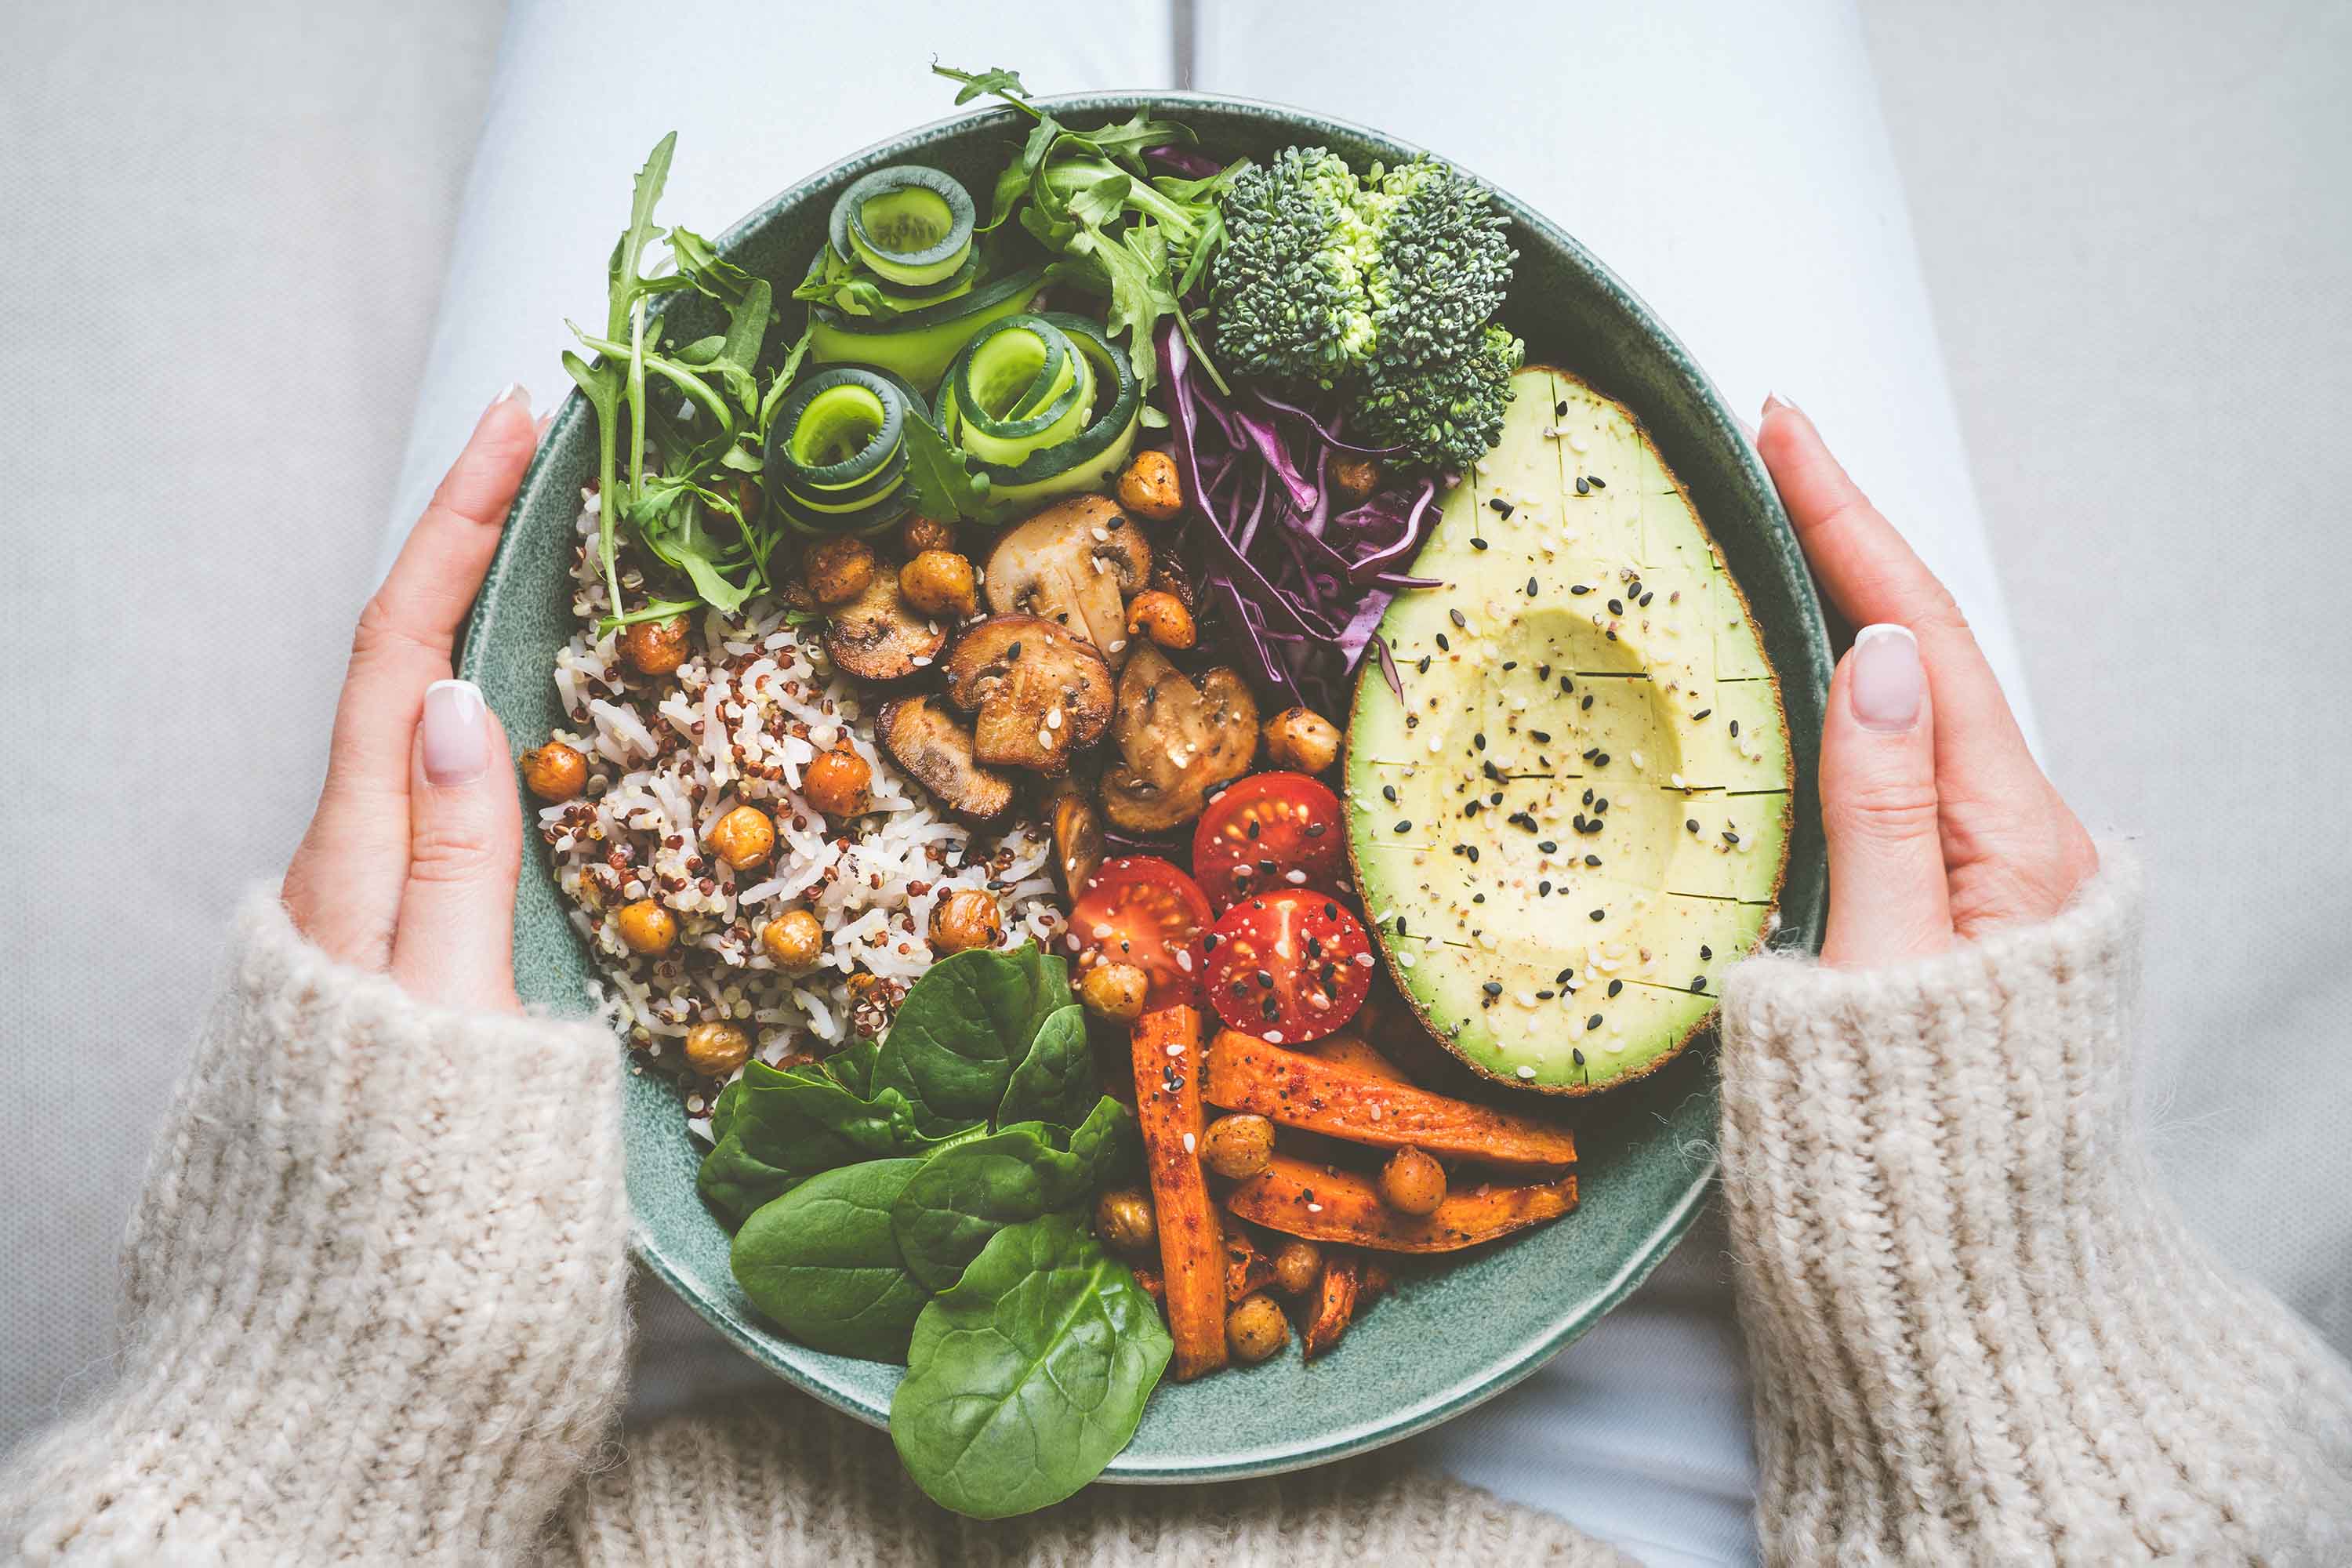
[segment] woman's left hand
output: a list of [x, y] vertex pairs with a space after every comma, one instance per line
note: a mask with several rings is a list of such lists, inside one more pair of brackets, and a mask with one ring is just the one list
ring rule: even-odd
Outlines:
[[504, 731], [475, 686], [451, 678], [454, 642], [495, 553], [508, 510], [535, 449], [537, 438], [527, 395], [514, 387], [489, 406], [359, 620], [332, 731], [328, 769], [317, 811], [285, 875], [281, 897], [297, 928], [336, 960], [389, 975], [414, 997], [456, 1008], [519, 1012], [511, 972], [511, 931], [521, 847], [521, 817]]

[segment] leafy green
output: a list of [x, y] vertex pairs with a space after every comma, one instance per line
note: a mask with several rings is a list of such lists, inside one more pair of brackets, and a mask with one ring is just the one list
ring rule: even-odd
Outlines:
[[730, 1253], [733, 1273], [752, 1304], [804, 1344], [831, 1353], [895, 1361], [906, 1355], [911, 1330], [927, 1300], [924, 1289], [908, 1271], [893, 1235], [891, 1207], [924, 1163], [911, 1158], [875, 1161], [820, 1173], [757, 1210], [738, 1232]]
[[910, 1476], [934, 1501], [970, 1517], [994, 1519], [1032, 1511], [1065, 1499], [1096, 1478], [1130, 1438], [1173, 1348], [1151, 1300], [1074, 1215], [1054, 1215], [1000, 1230], [966, 1268], [960, 1282], [921, 1310], [912, 1332], [908, 1372], [892, 1400], [891, 1436]]
[[915, 982], [900, 1003], [872, 1072], [876, 1096], [894, 1089], [931, 1125], [986, 1119], [996, 1112], [1015, 1067], [1023, 1061], [1044, 1022], [1073, 1001], [1064, 961], [1029, 942], [1012, 952], [971, 949], [938, 962]]
[[1125, 1149], [1121, 1131], [1129, 1123], [1118, 1100], [1103, 1096], [1076, 1133], [1039, 1121], [1024, 1121], [944, 1151], [926, 1160], [892, 1205], [892, 1229], [908, 1268], [929, 1290], [950, 1289], [990, 1238], [1005, 1226], [1064, 1210], [1082, 1210]]
[[1024, 1057], [1014, 1067], [993, 1118], [999, 1127], [1031, 1120], [1074, 1127], [1097, 1097], [1097, 1075], [1082, 1008], [1074, 1005], [1055, 1010], [1039, 1026]]
[[910, 413], [902, 431], [908, 456], [907, 481], [919, 514], [940, 520], [980, 520], [988, 514], [990, 482], [985, 475], [972, 472], [964, 451], [952, 446], [931, 421]]
[[700, 1167], [697, 1185], [705, 1199], [737, 1222], [811, 1176], [837, 1167], [877, 1159], [927, 1153], [959, 1138], [984, 1132], [985, 1122], [976, 1118], [961, 1124], [924, 1126], [906, 1096], [887, 1088], [866, 1094], [845, 1084], [820, 1068], [803, 1066], [781, 1070], [754, 1060], [730, 1089], [734, 1095], [727, 1127]]
[[[1044, 246], [1080, 263], [1073, 277], [1111, 300], [1106, 322], [1111, 335], [1130, 334], [1128, 351], [1143, 394], [1149, 395], [1158, 376], [1154, 334], [1162, 317], [1173, 317], [1191, 342], [1193, 331], [1181, 304], [1182, 296], [1202, 278], [1225, 237], [1218, 197], [1247, 164], [1242, 162], [1206, 180], [1151, 180], [1142, 155], [1150, 147], [1193, 144], [1195, 134], [1181, 121], [1154, 119], [1143, 109], [1118, 124], [1080, 132], [1037, 107], [1017, 73], [1002, 68], [971, 73], [933, 62], [934, 73], [960, 83], [956, 104], [993, 95], [1034, 121], [1019, 158], [998, 179], [987, 228], [998, 227], [1018, 212], [1023, 227]], [[1146, 404], [1145, 423], [1162, 424], [1165, 416]], [[1204, 368], [1215, 373], [1195, 340], [1192, 345]]]

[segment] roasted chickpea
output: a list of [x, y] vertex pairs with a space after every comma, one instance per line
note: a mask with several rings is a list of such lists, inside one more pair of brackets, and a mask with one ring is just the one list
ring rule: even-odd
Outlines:
[[1421, 1150], [1409, 1146], [1399, 1150], [1382, 1167], [1377, 1184], [1381, 1201], [1401, 1213], [1419, 1216], [1433, 1213], [1446, 1196], [1446, 1176], [1436, 1160]]
[[1083, 974], [1077, 987], [1079, 997], [1090, 1012], [1110, 1022], [1130, 1024], [1141, 1016], [1149, 990], [1149, 977], [1139, 966], [1124, 962], [1111, 961], [1097, 963]]
[[1378, 458], [1343, 454], [1334, 458], [1329, 468], [1329, 476], [1336, 499], [1345, 505], [1353, 506], [1365, 501], [1379, 487], [1383, 475], [1381, 463]]
[[1289, 1330], [1286, 1319], [1271, 1297], [1260, 1292], [1246, 1297], [1231, 1310], [1226, 1325], [1227, 1344], [1235, 1360], [1248, 1365], [1262, 1363], [1281, 1350], [1288, 1341]]
[[676, 919], [668, 910], [652, 899], [642, 899], [625, 906], [616, 916], [617, 931], [624, 943], [638, 954], [652, 955], [667, 952], [675, 942], [677, 931]]
[[1220, 1175], [1237, 1181], [1254, 1176], [1266, 1169], [1272, 1157], [1275, 1132], [1273, 1123], [1265, 1116], [1243, 1113], [1223, 1116], [1208, 1125], [1202, 1140], [1201, 1156], [1207, 1167]]
[[752, 1043], [748, 1034], [733, 1023], [710, 1020], [695, 1026], [685, 1037], [684, 1049], [688, 1062], [698, 1072], [709, 1078], [724, 1078], [749, 1060]]
[[812, 762], [803, 776], [802, 793], [810, 803], [826, 815], [839, 819], [863, 814], [870, 805], [871, 764], [845, 744], [838, 744]]
[[913, 557], [899, 570], [900, 593], [912, 606], [929, 615], [969, 617], [977, 612], [974, 574], [971, 561], [949, 550], [927, 550]]
[[877, 566], [874, 552], [864, 540], [854, 537], [835, 537], [810, 545], [803, 558], [803, 574], [810, 589], [819, 602], [828, 605], [844, 604], [863, 593], [871, 584]]
[[761, 932], [761, 948], [778, 967], [791, 973], [804, 973], [814, 967], [824, 951], [824, 934], [820, 921], [806, 909], [794, 909], [769, 921]]
[[1002, 918], [995, 898], [982, 889], [962, 889], [952, 893], [935, 905], [929, 920], [929, 942], [941, 954], [996, 946], [1003, 936]]
[[520, 762], [523, 780], [532, 794], [548, 802], [562, 802], [577, 797], [584, 787], [587, 776], [587, 763], [583, 753], [570, 745], [551, 740], [547, 744], [525, 752]]
[[1128, 605], [1128, 629], [1130, 634], [1146, 636], [1161, 647], [1181, 650], [1194, 647], [1197, 634], [1191, 612], [1174, 594], [1164, 590], [1149, 590], [1137, 595]]
[[1126, 1257], [1144, 1257], [1155, 1251], [1157, 1244], [1155, 1214], [1149, 1195], [1140, 1189], [1129, 1187], [1105, 1191], [1097, 1204], [1096, 1215], [1097, 1229], [1107, 1246]]
[[928, 551], [948, 551], [953, 549], [953, 531], [951, 523], [919, 515], [908, 519], [902, 526], [900, 538], [903, 552], [910, 559]]
[[764, 866], [772, 852], [775, 837], [773, 821], [758, 807], [744, 804], [734, 808], [714, 823], [708, 836], [709, 845], [729, 867], [740, 870]]
[[1300, 1238], [1287, 1238], [1272, 1259], [1277, 1287], [1286, 1293], [1294, 1296], [1302, 1296], [1315, 1288], [1321, 1275], [1324, 1260], [1320, 1248], [1315, 1243]]
[[1118, 479], [1118, 496], [1124, 508], [1152, 521], [1166, 521], [1174, 519], [1182, 510], [1183, 499], [1176, 463], [1168, 452], [1153, 449], [1137, 453]]
[[688, 658], [688, 621], [682, 616], [667, 619], [633, 622], [623, 633], [621, 647], [625, 659], [630, 666], [644, 675], [659, 676], [673, 672]]
[[1268, 757], [1275, 766], [1317, 774], [1329, 768], [1338, 760], [1342, 733], [1328, 719], [1301, 705], [1286, 710], [1265, 721], [1264, 732]]

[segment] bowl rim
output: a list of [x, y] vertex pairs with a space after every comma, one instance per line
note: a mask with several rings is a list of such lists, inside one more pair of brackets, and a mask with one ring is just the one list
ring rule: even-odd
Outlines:
[[[1227, 1451], [1188, 1460], [1142, 1461], [1123, 1451], [1100, 1475], [1106, 1483], [1178, 1484], [1271, 1475], [1318, 1466], [1405, 1440], [1500, 1394], [1528, 1378], [1622, 1302], [1657, 1267], [1694, 1225], [1716, 1178], [1718, 1162], [1711, 1145], [1691, 1161], [1691, 1173], [1675, 1204], [1628, 1254], [1602, 1288], [1563, 1304], [1545, 1328], [1476, 1372], [1382, 1416], [1249, 1451]], [[1633, 289], [1566, 230], [1497, 184], [1479, 176], [1511, 219], [1555, 247], [1617, 301], [1654, 349], [1661, 351], [1714, 423], [1714, 438], [1733, 453], [1748, 486], [1785, 538], [1794, 536], [1771, 479], [1722, 395], [1686, 348]], [[1294, 130], [1337, 131], [1402, 159], [1426, 151], [1387, 132], [1303, 106], [1187, 89], [1138, 89], [1051, 94], [1032, 100], [1041, 109], [1063, 115], [1133, 110], [1201, 110]], [[632, 1254], [710, 1326], [763, 1368], [836, 1411], [887, 1430], [887, 1405], [877, 1407], [785, 1359], [772, 1337], [754, 1332], [690, 1280], [642, 1224], [632, 1218]], [[901, 159], [949, 136], [1028, 124], [1016, 110], [1001, 106], [952, 113], [877, 140], [794, 181], [728, 226], [714, 243], [724, 255], [779, 212], [884, 159]], [[1808, 668], [1774, 672], [1783, 687], [1797, 679], [1824, 699], [1832, 663], [1824, 617], [1810, 575], [1799, 572], [1793, 584]], [[503, 533], [484, 586], [467, 622], [459, 652], [460, 672], [470, 671], [477, 637], [495, 616], [516, 534]], [[592, 413], [576, 387], [565, 395], [518, 490], [519, 510], [564, 431]], [[1778, 907], [1781, 931], [1817, 946], [1825, 915], [1825, 893], [1819, 891], [1794, 909], [1785, 886]]]

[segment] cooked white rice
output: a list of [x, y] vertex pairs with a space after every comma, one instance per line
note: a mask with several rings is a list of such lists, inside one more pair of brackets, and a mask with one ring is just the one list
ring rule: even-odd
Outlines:
[[[730, 1019], [752, 1034], [759, 1057], [772, 1063], [797, 1050], [822, 1054], [884, 1026], [895, 998], [934, 961], [926, 933], [933, 906], [957, 889], [988, 889], [1003, 908], [1008, 946], [1030, 938], [1049, 945], [1063, 928], [1046, 834], [1031, 823], [982, 835], [947, 816], [875, 746], [865, 697], [832, 668], [814, 628], [794, 629], [779, 602], [755, 599], [734, 623], [709, 610], [696, 622], [694, 652], [672, 676], [640, 677], [618, 655], [619, 632], [596, 635], [608, 599], [594, 550], [596, 513], [593, 493], [583, 498], [573, 606], [582, 627], [557, 657], [553, 676], [570, 725], [552, 733], [588, 758], [590, 778], [581, 797], [541, 809], [538, 819], [574, 924], [593, 945], [607, 979], [599, 1001], [638, 1051], [662, 1067], [683, 1069], [680, 1040], [699, 1021]], [[834, 826], [797, 793], [804, 765], [842, 739], [873, 768], [871, 813]], [[741, 879], [703, 847], [704, 833], [719, 816], [747, 802], [773, 816], [778, 836], [772, 862]], [[819, 967], [796, 978], [775, 968], [758, 941], [766, 921], [799, 906], [812, 910], [828, 935]], [[650, 895], [677, 916], [678, 942], [657, 960], [633, 953], [619, 938], [614, 921], [623, 905]], [[887, 982], [853, 999], [849, 979], [862, 971]], [[699, 1131], [708, 1108], [697, 1092], [686, 1106]]]

